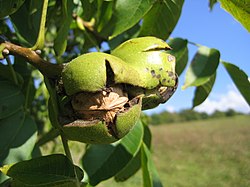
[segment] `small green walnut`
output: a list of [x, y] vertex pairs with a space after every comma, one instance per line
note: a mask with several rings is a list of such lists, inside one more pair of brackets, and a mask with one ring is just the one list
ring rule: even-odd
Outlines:
[[139, 73], [139, 78], [140, 82], [136, 86], [135, 84], [128, 90], [128, 94], [132, 96], [141, 94], [145, 95], [143, 97], [142, 109], [148, 109], [153, 108], [157, 106], [161, 103], [166, 102], [172, 95], [175, 91], [177, 87], [178, 83], [178, 77], [175, 71], [175, 57], [166, 52], [171, 49], [169, 45], [164, 41], [160, 39], [153, 37], [142, 37], [140, 38], [131, 39], [123, 43], [113, 50], [111, 54], [120, 58]]
[[133, 83], [132, 77], [127, 77], [128, 74], [133, 73], [137, 75], [136, 71], [127, 67], [125, 63], [120, 59], [111, 55], [98, 52], [85, 54], [73, 60], [66, 65], [62, 73], [62, 80], [66, 93], [70, 99], [70, 106], [72, 110], [72, 115], [62, 122], [62, 130], [68, 139], [88, 143], [111, 143], [125, 136], [135, 124], [139, 118], [141, 110], [141, 96], [129, 97], [126, 90], [125, 83]]
[[0, 19], [12, 14], [18, 10], [25, 1], [26, 0], [0, 0]]

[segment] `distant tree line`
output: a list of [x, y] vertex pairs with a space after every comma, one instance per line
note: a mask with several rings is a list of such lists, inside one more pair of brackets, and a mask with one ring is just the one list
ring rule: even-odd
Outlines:
[[179, 112], [171, 112], [165, 111], [160, 113], [156, 113], [151, 115], [147, 115], [147, 119], [150, 124], [154, 125], [167, 124], [171, 123], [182, 122], [198, 120], [204, 120], [214, 118], [226, 117], [230, 117], [238, 115], [245, 115], [245, 114], [238, 112], [232, 109], [230, 109], [224, 112], [216, 110], [216, 111], [211, 114], [210, 115], [204, 112], [197, 112], [191, 109], [184, 109], [186, 110], [182, 110]]

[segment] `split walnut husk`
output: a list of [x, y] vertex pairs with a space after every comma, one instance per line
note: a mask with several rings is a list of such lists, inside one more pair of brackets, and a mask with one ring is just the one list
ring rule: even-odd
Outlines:
[[62, 130], [68, 139], [88, 143], [110, 143], [120, 139], [126, 135], [133, 127], [139, 119], [141, 110], [154, 108], [160, 104], [165, 102], [172, 96], [176, 89], [178, 84], [178, 77], [175, 71], [175, 57], [167, 52], [172, 48], [164, 41], [154, 37], [142, 37], [129, 40], [123, 43], [109, 53], [96, 52], [84, 54], [74, 59], [65, 65], [62, 74], [62, 80], [65, 96], [70, 99], [67, 105], [70, 112], [66, 121], [60, 122], [62, 126]]
[[63, 130], [66, 136], [69, 140], [73, 140], [88, 143], [96, 143], [100, 144], [107, 143], [111, 143], [118, 140], [126, 135], [134, 125], [137, 121], [140, 115], [141, 109], [141, 97], [136, 97], [130, 100], [127, 95], [122, 89], [121, 87], [116, 86], [97, 92], [93, 93], [87, 92], [81, 92], [73, 95], [71, 102], [72, 109], [74, 113], [76, 119], [69, 123], [63, 125]]

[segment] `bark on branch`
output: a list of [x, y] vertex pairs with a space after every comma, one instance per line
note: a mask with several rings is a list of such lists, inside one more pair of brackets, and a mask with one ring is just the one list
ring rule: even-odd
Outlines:
[[0, 51], [1, 52], [3, 53], [3, 56], [5, 56], [9, 54], [16, 56], [16, 55], [20, 56], [24, 58], [31, 64], [39, 70], [43, 75], [48, 77], [49, 78], [55, 78], [59, 77], [61, 73], [63, 68], [63, 64], [53, 64], [43, 59], [34, 51], [29, 48], [22, 47], [9, 42], [5, 42], [0, 44], [2, 49], [4, 49]]

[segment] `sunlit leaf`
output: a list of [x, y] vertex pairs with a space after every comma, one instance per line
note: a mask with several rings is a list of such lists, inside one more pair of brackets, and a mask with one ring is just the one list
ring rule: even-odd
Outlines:
[[197, 87], [196, 87], [195, 91], [195, 95], [193, 101], [193, 107], [197, 106], [202, 103], [202, 102], [206, 100], [206, 99], [210, 93], [213, 87], [216, 77], [216, 73], [210, 77], [209, 81], [204, 84]]
[[250, 32], [250, 21], [249, 23], [250, 17], [250, 1], [248, 0], [220, 0], [221, 6], [227, 11], [237, 20]]
[[[13, 178], [13, 186], [21, 186], [25, 187], [27, 186], [34, 187], [38, 186], [45, 187], [50, 186], [59, 187], [63, 186], [64, 187], [68, 186], [77, 187], [78, 181], [83, 179], [83, 171], [78, 167], [73, 165], [71, 161], [65, 156], [60, 154], [55, 154], [53, 155], [45, 156], [32, 159], [27, 161], [23, 161], [13, 165], [7, 165], [3, 166], [0, 170], [7, 175]], [[78, 180], [76, 179], [74, 168], [75, 168]]]
[[188, 41], [184, 39], [180, 38], [174, 38], [169, 41], [169, 44], [172, 49], [170, 52], [172, 54], [176, 57], [176, 68], [175, 68], [177, 75], [178, 73], [179, 77], [185, 68], [187, 64], [188, 60], [188, 52], [187, 43]]
[[235, 65], [227, 62], [223, 62], [223, 64], [233, 81], [240, 92], [247, 102], [250, 107], [250, 82], [246, 73], [238, 67]]
[[83, 165], [84, 169], [88, 175], [90, 184], [92, 185], [96, 185], [100, 182], [104, 180], [114, 176], [118, 172], [134, 157], [140, 149], [140, 146], [142, 142], [143, 134], [143, 126], [141, 122], [138, 122], [134, 127], [129, 134], [124, 137], [120, 142], [112, 144], [106, 145], [91, 145], [87, 150], [83, 158]]
[[140, 21], [145, 14], [149, 11], [153, 4], [154, 0], [138, 0], [136, 1], [132, 0], [128, 0], [124, 1], [125, 0], [117, 0], [115, 4], [114, 10], [112, 17], [110, 21], [106, 26], [102, 33], [108, 35], [110, 34], [110, 38], [113, 38], [118, 35], [127, 30], [133, 26]]
[[182, 8], [182, 7], [184, 0], [167, 0], [163, 1], [156, 1], [151, 9], [146, 15], [143, 19], [140, 36], [147, 36], [149, 35], [158, 37], [162, 39], [167, 39], [172, 32], [176, 25], [178, 21], [181, 14]]
[[194, 86], [199, 86], [207, 82], [212, 75], [216, 72], [219, 63], [220, 57], [220, 53], [217, 49], [205, 47], [206, 46], [203, 46], [199, 48], [192, 61], [191, 64], [188, 69], [185, 78], [185, 82], [182, 88], [182, 89], [186, 89], [187, 87]]

